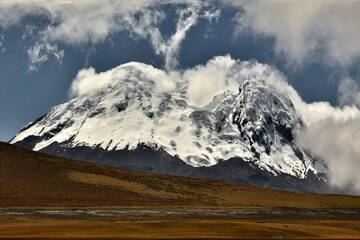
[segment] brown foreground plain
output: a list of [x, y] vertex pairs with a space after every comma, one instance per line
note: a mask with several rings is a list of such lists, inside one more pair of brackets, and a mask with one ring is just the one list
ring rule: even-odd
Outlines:
[[12, 145], [0, 143], [0, 238], [57, 238], [70, 239], [74, 238], [97, 239], [183, 239], [294, 238], [321, 239], [337, 238], [360, 239], [360, 197], [340, 195], [327, 195], [290, 192], [232, 183], [193, 178], [162, 175], [131, 171], [83, 162], [64, 159], [22, 149]]

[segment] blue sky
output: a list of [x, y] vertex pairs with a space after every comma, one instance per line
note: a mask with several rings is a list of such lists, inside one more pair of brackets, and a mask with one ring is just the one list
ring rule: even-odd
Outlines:
[[[349, 8], [360, 9], [358, 5], [354, 6], [342, 5], [335, 10], [319, 11], [324, 5], [314, 6], [314, 11], [304, 12], [300, 19], [289, 19], [292, 15], [279, 16], [283, 9], [294, 11], [298, 6], [273, 4], [269, 6], [247, 4], [239, 6], [238, 1], [233, 4], [230, 0], [223, 3], [208, 1], [172, 1], [168, 4], [160, 4], [156, 1], [143, 1], [145, 6], [137, 6], [127, 9], [117, 1], [106, 1], [102, 3], [112, 9], [117, 7], [125, 12], [114, 17], [109, 9], [95, 8], [96, 0], [91, 0], [89, 6], [84, 2], [69, 10], [60, 5], [53, 6], [50, 1], [38, 1], [36, 5], [30, 1], [18, 1], [18, 9], [0, 2], [0, 20], [8, 19], [2, 22], [0, 34], [4, 38], [1, 42], [0, 67], [0, 140], [7, 141], [11, 138], [26, 124], [47, 112], [52, 106], [69, 100], [69, 87], [80, 69], [94, 67], [98, 73], [130, 61], [139, 61], [164, 69], [166, 50], [162, 52], [156, 48], [156, 44], [149, 34], [154, 32], [146, 32], [146, 28], [157, 28], [164, 39], [168, 39], [176, 32], [181, 9], [196, 9], [197, 19], [186, 32], [184, 39], [180, 42], [177, 56], [178, 62], [177, 69], [187, 69], [206, 62], [214, 56], [229, 54], [235, 59], [246, 60], [254, 60], [271, 65], [281, 71], [306, 102], [326, 101], [335, 106], [347, 104], [357, 104], [358, 95], [356, 91], [346, 92], [351, 98], [339, 98], [339, 88], [344, 78], [351, 79], [353, 86], [357, 87], [360, 79], [359, 49], [357, 39], [357, 33], [353, 33], [355, 40], [345, 40], [353, 29], [347, 22], [344, 14]], [[134, 19], [120, 27], [122, 22], [121, 18], [128, 14]], [[315, 26], [325, 20], [324, 32], [317, 32]], [[148, 24], [141, 19], [147, 14], [150, 24], [141, 29], [141, 24]], [[358, 24], [358, 18], [349, 12], [351, 22]], [[88, 18], [87, 13], [104, 10]], [[280, 27], [267, 26], [267, 20], [275, 22], [269, 23]], [[115, 22], [107, 22], [111, 17], [118, 18]], [[339, 26], [334, 24], [332, 18], [339, 20]], [[79, 33], [72, 25], [78, 23]], [[247, 15], [251, 9], [252, 19]], [[63, 1], [67, 4], [75, 4], [70, 1]], [[131, 25], [135, 20], [137, 26]], [[261, 11], [266, 11], [264, 17]], [[35, 52], [37, 46], [40, 52]], [[342, 103], [339, 99], [345, 99]]]

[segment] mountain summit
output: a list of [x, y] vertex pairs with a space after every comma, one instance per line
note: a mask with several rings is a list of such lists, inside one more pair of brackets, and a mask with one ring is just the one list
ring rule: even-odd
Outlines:
[[[190, 101], [188, 95], [190, 83], [181, 76], [165, 72], [145, 64], [133, 62], [118, 67], [107, 72], [83, 78], [97, 77], [96, 86], [79, 81], [73, 88], [80, 94], [69, 102], [53, 107], [48, 113], [22, 129], [14, 138], [11, 143], [30, 149], [56, 155], [132, 169], [160, 173], [211, 178], [249, 183], [295, 190], [314, 191], [323, 191], [326, 187], [326, 168], [324, 164], [299, 147], [295, 141], [295, 134], [306, 126], [290, 98], [258, 75], [254, 77], [252, 71], [256, 71], [258, 64], [246, 63], [247, 71], [238, 71], [236, 77], [236, 92], [227, 88], [209, 97], [210, 101], [200, 106]], [[207, 79], [202, 79], [205, 86]]]

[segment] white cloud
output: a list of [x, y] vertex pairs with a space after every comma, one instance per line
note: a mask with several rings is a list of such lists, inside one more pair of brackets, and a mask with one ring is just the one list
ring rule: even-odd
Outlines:
[[0, 34], [0, 53], [4, 53], [6, 49], [4, 45], [5, 37], [3, 34]]
[[111, 69], [105, 72], [96, 73], [95, 69], [91, 67], [87, 69], [80, 70], [76, 77], [73, 81], [70, 90], [70, 96], [74, 97], [102, 90], [108, 88], [116, 87], [117, 85], [127, 81], [135, 75], [139, 78], [134, 80], [140, 84], [148, 84], [147, 88], [148, 87], [155, 86], [154, 90], [158, 92], [162, 92], [169, 91], [175, 88], [176, 83], [171, 76], [174, 74], [170, 75], [164, 71], [153, 67], [153, 66], [141, 63], [135, 62], [131, 62], [126, 64], [123, 64], [113, 69]]
[[61, 64], [65, 53], [63, 50], [59, 49], [57, 45], [54, 43], [49, 42], [46, 38], [40, 38], [35, 44], [34, 46], [30, 47], [27, 51], [29, 61], [29, 65], [28, 70], [31, 71], [36, 71], [40, 67], [42, 63], [47, 62], [50, 56], [51, 56]]
[[253, 61], [241, 61], [233, 59], [229, 54], [224, 56], [217, 56], [210, 60], [204, 65], [195, 66], [194, 68], [186, 70], [183, 75], [183, 81], [188, 82], [188, 94], [190, 103], [199, 106], [204, 106], [212, 100], [214, 96], [225, 91], [238, 92], [240, 83], [246, 80], [258, 80], [267, 79], [268, 83], [272, 85], [282, 93], [288, 95], [288, 91], [287, 87], [297, 94], [294, 89], [283, 80], [284, 78], [280, 72], [270, 66]]
[[221, 13], [220, 10], [208, 9], [209, 4], [198, 1], [193, 1], [188, 7], [177, 9], [177, 14], [178, 16], [175, 33], [166, 40], [158, 27], [159, 23], [164, 20], [165, 16], [163, 12], [158, 11], [151, 9], [146, 9], [141, 11], [141, 15], [138, 20], [134, 15], [127, 15], [124, 19], [127, 25], [125, 25], [128, 30], [143, 38], [150, 40], [156, 53], [164, 56], [165, 68], [170, 71], [175, 69], [178, 65], [178, 55], [182, 42], [186, 37], [187, 32], [195, 25], [197, 24], [199, 18], [203, 18], [211, 22], [219, 17]]
[[23, 18], [26, 16], [31, 15], [35, 15], [46, 14], [45, 8], [40, 8], [41, 4], [46, 4], [46, 1], [26, 0], [4, 0], [0, 1], [0, 27], [4, 29], [5, 29], [12, 26], [16, 24]]
[[[306, 103], [302, 101], [300, 97], [296, 94], [293, 100], [298, 111], [306, 122], [307, 128], [300, 132], [298, 132], [297, 141], [300, 146], [307, 149], [316, 156], [324, 160], [328, 167], [330, 184], [334, 187], [340, 190], [351, 191], [356, 194], [360, 194], [360, 179], [359, 175], [360, 163], [360, 110], [353, 104], [353, 100], [351, 96], [342, 95], [343, 104], [351, 104], [340, 107], [333, 107], [327, 102], [322, 102]], [[341, 92], [345, 94], [349, 89], [343, 90]]]
[[[37, 16], [41, 15], [46, 16], [52, 23], [44, 29], [40, 30], [41, 42], [54, 47], [58, 42], [77, 46], [85, 44], [89, 44], [93, 45], [108, 40], [111, 35], [124, 30], [128, 30], [134, 34], [150, 40], [156, 53], [164, 56], [165, 64], [166, 69], [174, 69], [178, 63], [177, 57], [180, 46], [190, 28], [195, 25], [200, 17], [211, 21], [219, 17], [220, 11], [210, 8], [211, 4], [205, 1], [193, 0], [135, 0], [63, 0], [59, 1], [43, 0], [4, 0], [0, 2], [0, 27], [7, 28], [19, 22], [26, 16], [33, 15]], [[176, 28], [176, 32], [168, 39], [164, 39], [159, 29], [159, 24], [164, 18], [164, 14], [157, 7], [166, 4], [186, 4], [178, 10], [178, 16]], [[39, 57], [35, 58], [39, 63], [47, 60], [46, 51], [41, 51], [44, 53]], [[34, 46], [30, 51], [36, 51], [39, 46]], [[58, 51], [52, 51], [53, 56]]]
[[309, 127], [306, 131], [299, 134], [298, 141], [302, 146], [311, 150], [311, 152], [325, 160], [329, 170], [329, 179], [331, 184], [335, 187], [344, 190], [344, 189], [353, 191], [359, 194], [360, 192], [360, 176], [359, 172], [360, 166], [360, 118], [359, 114], [356, 118], [352, 118], [342, 121], [337, 121], [331, 118], [325, 120]]
[[[211, 60], [205, 65], [196, 66], [192, 69], [185, 71], [183, 76], [184, 80], [188, 82], [188, 94], [189, 102], [194, 105], [202, 106], [207, 104], [214, 96], [230, 88], [228, 80], [228, 75], [231, 73], [232, 69], [237, 62], [229, 56], [220, 57], [216, 57]], [[235, 86], [232, 90], [236, 90]]]
[[192, 6], [187, 8], [178, 10], [178, 18], [175, 32], [170, 38], [166, 40], [161, 33], [158, 27], [159, 23], [164, 20], [165, 14], [159, 11], [148, 9], [141, 11], [141, 15], [138, 20], [135, 16], [126, 16], [125, 20], [128, 25], [126, 25], [129, 31], [134, 33], [139, 36], [146, 39], [150, 39], [151, 42], [156, 53], [164, 56], [165, 65], [165, 69], [172, 70], [176, 68], [178, 64], [178, 53], [180, 48], [181, 42], [185, 39], [187, 31], [196, 24], [199, 17], [199, 13], [200, 9], [196, 6]]
[[344, 106], [345, 105], [355, 105], [360, 108], [360, 89], [358, 85], [353, 79], [349, 78], [345, 78], [340, 81], [339, 90], [338, 88], [339, 96], [339, 101], [340, 105]]
[[[230, 74], [234, 75], [236, 71], [233, 68], [237, 67], [237, 62], [228, 55], [213, 58], [205, 65], [201, 65], [185, 71], [178, 71], [174, 70], [169, 72], [144, 64], [135, 62], [121, 65], [118, 67], [102, 73], [96, 73], [94, 68], [90, 68], [80, 70], [73, 82], [70, 90], [71, 96], [77, 96], [100, 90], [110, 86], [114, 84], [115, 85], [120, 81], [125, 81], [131, 69], [135, 69], [147, 76], [143, 79], [149, 78], [156, 82], [159, 86], [158, 89], [170, 89], [167, 85], [174, 86], [178, 81], [183, 82], [188, 82], [188, 86], [187, 88], [189, 101], [196, 106], [202, 106], [207, 103], [217, 94], [227, 90], [237, 92], [239, 83], [234, 79], [230, 78]], [[206, 78], [206, 85], [204, 83]]]
[[176, 31], [174, 35], [172, 35], [167, 44], [165, 54], [165, 68], [170, 70], [176, 68], [178, 64], [178, 53], [180, 46], [181, 42], [185, 39], [187, 31], [194, 25], [197, 23], [198, 16], [198, 12], [199, 10], [195, 8], [186, 8], [188, 9], [178, 10], [179, 18], [176, 28]]
[[301, 0], [303, 1], [289, 0], [259, 1], [242, 1], [222, 0], [225, 2], [239, 7], [245, 9], [246, 14], [238, 14], [238, 29], [241, 33], [247, 26], [256, 33], [267, 36], [274, 37], [276, 51], [280, 54], [285, 54], [292, 63], [301, 64], [306, 60], [311, 60], [315, 57], [314, 50], [320, 50], [324, 53], [323, 58], [330, 64], [336, 64], [342, 66], [351, 65], [360, 55], [360, 33], [357, 28], [360, 24], [360, 1], [352, 0], [345, 1], [339, 0]]
[[211, 10], [204, 11], [203, 15], [201, 16], [206, 19], [210, 22], [214, 22], [213, 21], [217, 22], [221, 15], [221, 10], [219, 9], [209, 9]]
[[[360, 110], [354, 105], [354, 101], [356, 94], [347, 86], [340, 87], [340, 92], [344, 94], [343, 107], [333, 107], [327, 102], [320, 102], [308, 103], [304, 102], [295, 90], [290, 86], [286, 84], [282, 84], [283, 91], [287, 91], [293, 102], [297, 111], [302, 117], [307, 127], [297, 134], [296, 140], [300, 146], [308, 150], [314, 155], [324, 160], [329, 170], [329, 179], [332, 186], [341, 190], [350, 191], [360, 195], [360, 177], [359, 173], [360, 165]], [[354, 84], [345, 79], [345, 85]]]
[[[51, 27], [44, 30], [44, 34], [48, 36], [48, 41], [77, 45], [86, 44], [94, 44], [105, 41], [110, 38], [112, 34], [127, 29], [142, 37], [150, 38], [157, 54], [163, 54], [169, 69], [176, 65], [176, 58], [168, 56], [176, 56], [181, 43], [189, 29], [196, 24], [199, 17], [212, 21], [220, 16], [220, 9], [215, 9], [210, 1], [192, 0], [102, 0], [1, 0], [0, 5], [0, 27], [6, 28], [19, 22], [24, 16], [33, 15], [44, 15], [51, 19]], [[221, 1], [245, 10], [246, 14], [238, 14], [238, 28], [240, 32], [248, 27], [258, 34], [267, 36], [274, 37], [276, 50], [280, 55], [285, 54], [291, 63], [300, 64], [307, 60], [318, 60], [317, 49], [323, 53], [320, 58], [330, 64], [345, 66], [351, 65], [360, 55], [360, 33], [358, 29], [360, 22], [360, 1], [352, 0], [345, 1], [337, 0], [304, 0], [300, 1], [290, 0], [256, 1], [242, 0], [223, 0]], [[174, 4], [185, 3], [187, 7], [179, 13], [178, 30], [170, 39], [164, 39], [157, 27], [157, 21], [162, 19], [148, 13], [150, 9], [154, 12], [160, 11], [157, 6], [170, 3]], [[143, 20], [135, 21], [135, 29], [130, 29], [127, 19], [134, 23], [133, 15], [138, 12], [144, 12]]]
[[73, 81], [71, 86], [70, 91], [71, 96], [77, 96], [82, 95], [96, 91], [110, 84], [109, 79], [110, 81], [110, 78], [107, 73], [108, 72], [100, 73], [101, 74], [96, 73], [94, 68], [90, 67], [91, 68], [80, 70], [77, 75]]

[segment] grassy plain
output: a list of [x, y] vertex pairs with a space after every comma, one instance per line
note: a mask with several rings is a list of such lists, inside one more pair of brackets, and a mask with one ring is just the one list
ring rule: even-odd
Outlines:
[[313, 194], [289, 192], [246, 185], [192, 178], [170, 176], [131, 171], [60, 158], [26, 150], [10, 145], [0, 143], [0, 238], [81, 238], [108, 239], [117, 238], [130, 239], [166, 239], [177, 238], [181, 239], [250, 238], [360, 238], [360, 198], [354, 196]]

